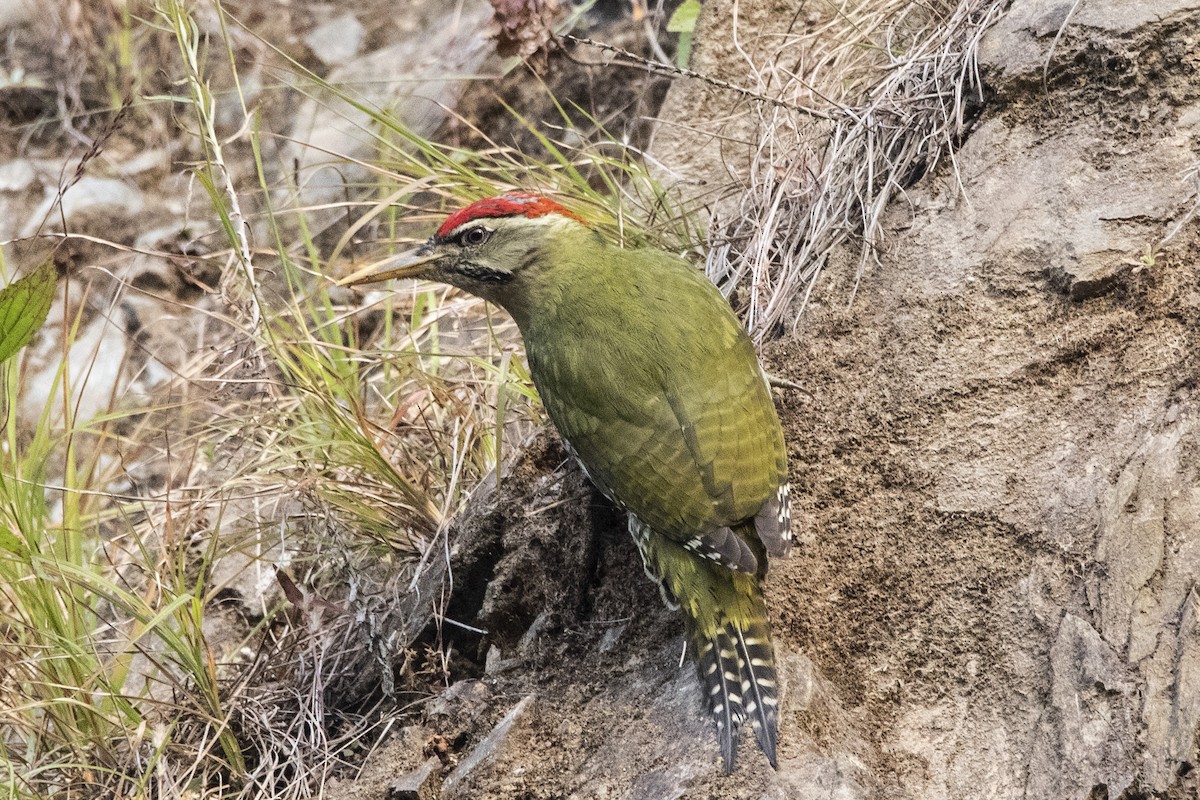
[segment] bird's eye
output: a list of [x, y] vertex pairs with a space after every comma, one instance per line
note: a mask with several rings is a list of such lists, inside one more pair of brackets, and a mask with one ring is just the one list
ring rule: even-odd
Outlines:
[[491, 231], [483, 227], [473, 227], [463, 232], [460, 237], [460, 243], [465, 246], [475, 246], [480, 245], [487, 241], [491, 234]]

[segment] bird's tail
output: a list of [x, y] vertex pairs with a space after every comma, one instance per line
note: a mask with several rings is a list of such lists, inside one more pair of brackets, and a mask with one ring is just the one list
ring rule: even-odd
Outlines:
[[[774, 768], [777, 764], [778, 693], [774, 657], [767, 612], [758, 575], [734, 571], [710, 559], [699, 557], [674, 541], [656, 534], [631, 517], [630, 529], [641, 550], [648, 574], [657, 580], [669, 605], [684, 611], [688, 633], [694, 645], [700, 681], [709, 708], [715, 720], [726, 772], [732, 771], [736, 751], [737, 731], [742, 722], [749, 720], [759, 745]], [[765, 573], [765, 551], [760, 565]]]
[[760, 747], [773, 767], [777, 766], [776, 750], [778, 719], [778, 700], [773, 648], [762, 593], [754, 576], [731, 573], [726, 577], [750, 584], [737, 615], [721, 614], [715, 626], [706, 625], [702, 617], [688, 615], [688, 631], [695, 647], [698, 672], [709, 709], [715, 720], [726, 773], [731, 772], [734, 762], [738, 727], [745, 719], [749, 721]]

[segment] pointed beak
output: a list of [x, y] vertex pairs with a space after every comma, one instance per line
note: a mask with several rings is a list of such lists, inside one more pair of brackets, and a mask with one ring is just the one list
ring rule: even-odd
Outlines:
[[421, 278], [429, 265], [445, 257], [445, 253], [431, 252], [426, 245], [376, 263], [370, 264], [338, 280], [335, 285], [341, 287], [354, 286], [401, 278]]

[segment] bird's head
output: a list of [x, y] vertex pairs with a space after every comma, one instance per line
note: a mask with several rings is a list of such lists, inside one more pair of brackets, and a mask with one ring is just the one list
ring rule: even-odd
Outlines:
[[553, 246], [578, 233], [589, 234], [584, 220], [558, 203], [536, 194], [515, 191], [474, 202], [450, 215], [427, 242], [416, 249], [358, 271], [338, 281], [338, 286], [352, 286], [397, 278], [419, 278], [444, 282], [503, 305], [514, 294], [514, 284], [529, 283], [554, 260], [548, 256]]

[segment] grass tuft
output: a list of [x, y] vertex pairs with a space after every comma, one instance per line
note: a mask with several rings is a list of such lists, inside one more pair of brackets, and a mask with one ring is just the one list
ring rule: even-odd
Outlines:
[[858, 252], [858, 279], [883, 245], [881, 217], [891, 198], [951, 154], [970, 121], [970, 108], [982, 101], [976, 54], [984, 31], [1000, 14], [1004, 4], [995, 0], [949, 0], [917, 5], [901, 0], [863, 0], [841, 5], [819, 22], [797, 31], [734, 43], [750, 68], [753, 91], [785, 99], [798, 106], [819, 106], [830, 110], [828, 121], [775, 104], [746, 103], [757, 148], [746, 173], [730, 187], [710, 225], [707, 272], [728, 291], [744, 287], [744, 318], [757, 340], [797, 321], [832, 254], [848, 245]]

